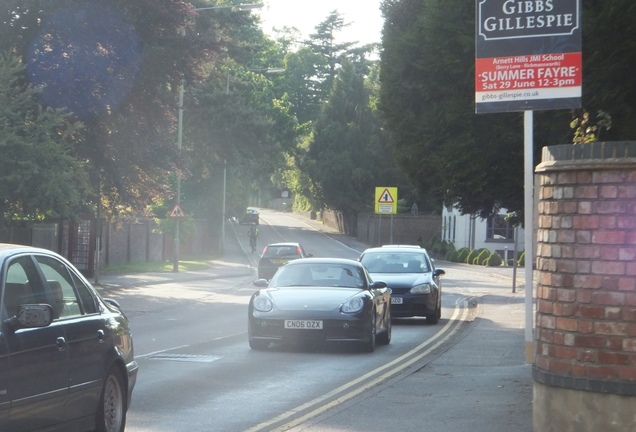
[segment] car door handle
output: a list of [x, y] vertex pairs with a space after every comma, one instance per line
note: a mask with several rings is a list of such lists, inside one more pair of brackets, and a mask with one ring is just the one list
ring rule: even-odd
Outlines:
[[101, 330], [101, 329], [97, 331], [97, 336], [99, 343], [104, 343], [105, 338], [105, 334], [103, 330]]
[[56, 344], [58, 348], [58, 351], [63, 351], [65, 350], [67, 345], [64, 337], [58, 337], [56, 340]]

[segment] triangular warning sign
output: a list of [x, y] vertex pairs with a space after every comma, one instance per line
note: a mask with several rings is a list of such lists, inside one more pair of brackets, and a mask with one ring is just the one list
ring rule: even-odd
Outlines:
[[394, 203], [394, 199], [388, 189], [388, 188], [383, 191], [378, 200], [379, 203]]
[[183, 211], [180, 207], [179, 204], [175, 204], [171, 211], [169, 215], [169, 217], [174, 218], [181, 218], [185, 217], [185, 213]]

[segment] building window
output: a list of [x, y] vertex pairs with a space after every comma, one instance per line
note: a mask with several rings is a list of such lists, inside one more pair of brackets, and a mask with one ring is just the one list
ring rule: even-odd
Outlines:
[[496, 215], [488, 218], [487, 221], [487, 228], [486, 241], [514, 242], [514, 230], [510, 223], [505, 220], [505, 215]]

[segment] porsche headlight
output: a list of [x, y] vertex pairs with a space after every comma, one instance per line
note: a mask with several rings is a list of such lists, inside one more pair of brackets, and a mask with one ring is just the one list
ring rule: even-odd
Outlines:
[[273, 308], [273, 304], [271, 300], [267, 297], [263, 295], [259, 295], [254, 298], [253, 305], [254, 309], [259, 311], [262, 312], [268, 312], [272, 310]]
[[343, 304], [341, 308], [342, 312], [347, 313], [353, 313], [358, 312], [363, 309], [364, 305], [364, 299], [361, 297], [355, 297], [353, 298], [348, 300]]
[[432, 290], [431, 284], [427, 283], [425, 283], [413, 287], [410, 289], [410, 293], [415, 294], [430, 294]]

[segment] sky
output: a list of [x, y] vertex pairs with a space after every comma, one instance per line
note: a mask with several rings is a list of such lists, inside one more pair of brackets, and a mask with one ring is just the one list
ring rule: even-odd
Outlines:
[[381, 33], [383, 21], [379, 8], [381, 0], [261, 0], [265, 5], [262, 9], [253, 11], [261, 16], [263, 23], [263, 31], [267, 34], [272, 34], [272, 28], [285, 26], [296, 27], [301, 31], [303, 38], [314, 32], [317, 25], [326, 19], [332, 11], [338, 10], [346, 23], [352, 23], [341, 32], [339, 42], [360, 42], [361, 44], [381, 42]]

